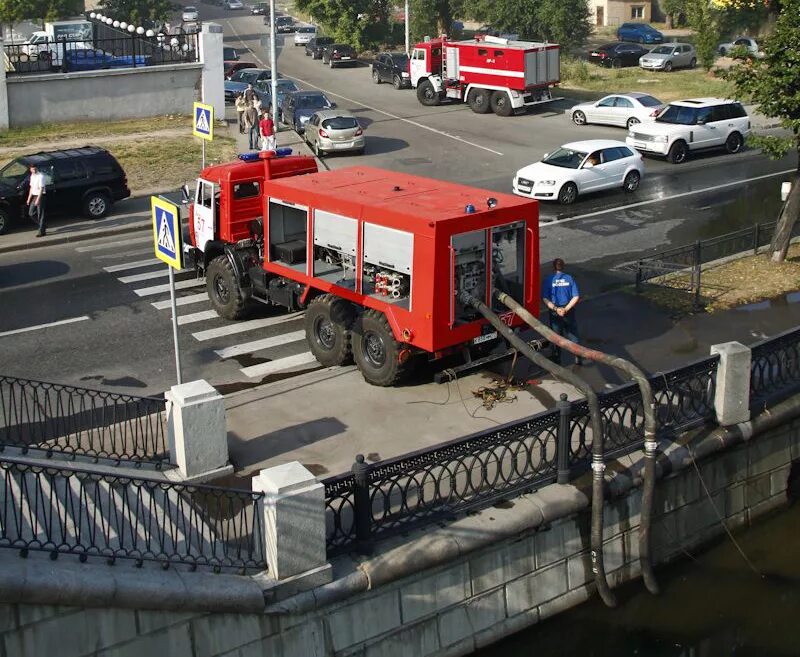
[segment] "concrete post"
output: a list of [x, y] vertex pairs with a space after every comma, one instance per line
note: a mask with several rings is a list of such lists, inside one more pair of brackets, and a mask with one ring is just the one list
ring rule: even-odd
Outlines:
[[213, 106], [216, 120], [225, 120], [224, 87], [223, 38], [223, 30], [221, 25], [211, 22], [204, 23], [199, 38], [200, 59], [203, 64], [201, 86], [201, 102]]
[[738, 342], [728, 342], [720, 344], [712, 345], [710, 351], [712, 355], [719, 354], [720, 359], [718, 364], [714, 402], [716, 418], [720, 426], [729, 426], [751, 420], [749, 408], [750, 395], [751, 349]]
[[267, 561], [270, 575], [278, 580], [285, 580], [327, 565], [324, 487], [301, 463], [295, 461], [267, 469], [261, 470], [259, 475], [252, 480], [253, 492], [264, 492], [263, 507]]
[[173, 386], [165, 395], [168, 402], [167, 408], [170, 460], [177, 465], [183, 480], [204, 480], [230, 470], [228, 463], [228, 451], [224, 401], [223, 397], [204, 379]]
[[[7, 130], [9, 127], [9, 112], [8, 91], [5, 66], [0, 66], [0, 130]], [[3, 45], [4, 47], [4, 41], [0, 37], [0, 54], [4, 54]]]

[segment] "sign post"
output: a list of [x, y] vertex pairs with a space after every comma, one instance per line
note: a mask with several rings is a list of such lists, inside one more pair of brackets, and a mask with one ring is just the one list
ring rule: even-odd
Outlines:
[[193, 135], [202, 139], [202, 168], [205, 169], [205, 142], [213, 140], [213, 134], [214, 112], [213, 106], [195, 102], [193, 108]]
[[151, 196], [151, 207], [155, 256], [168, 265], [170, 294], [177, 379], [178, 384], [182, 384], [182, 374], [178, 338], [178, 326], [174, 271], [182, 269], [182, 237], [179, 207], [167, 200], [156, 196]]

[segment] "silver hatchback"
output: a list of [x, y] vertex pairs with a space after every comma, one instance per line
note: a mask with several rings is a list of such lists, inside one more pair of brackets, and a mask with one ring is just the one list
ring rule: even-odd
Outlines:
[[339, 110], [323, 110], [312, 115], [307, 124], [304, 134], [305, 140], [316, 156], [321, 157], [328, 153], [336, 151], [354, 151], [358, 154], [363, 154], [366, 140], [363, 129], [356, 117], [347, 111]]
[[668, 72], [676, 68], [683, 67], [694, 68], [697, 63], [697, 55], [695, 49], [691, 44], [679, 43], [668, 43], [656, 47], [639, 59], [640, 68], [652, 70], [662, 70]]

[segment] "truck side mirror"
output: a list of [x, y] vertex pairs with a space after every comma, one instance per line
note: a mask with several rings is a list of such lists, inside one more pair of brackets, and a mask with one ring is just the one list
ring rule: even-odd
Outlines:
[[181, 188], [182, 199], [181, 204], [188, 204], [191, 198], [189, 191], [188, 184], [184, 183]]

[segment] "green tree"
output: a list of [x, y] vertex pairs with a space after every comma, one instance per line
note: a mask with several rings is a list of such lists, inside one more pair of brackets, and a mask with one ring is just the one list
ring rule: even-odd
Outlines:
[[530, 35], [558, 43], [566, 48], [582, 46], [586, 41], [592, 30], [590, 23], [590, 14], [588, 4], [585, 0], [542, 0], [539, 10], [539, 17], [540, 29], [539, 33]]
[[0, 0], [0, 23], [12, 24], [28, 19], [43, 21], [67, 18], [79, 15], [83, 12], [84, 4], [83, 0]]
[[781, 158], [793, 150], [798, 156], [798, 169], [795, 173], [790, 194], [782, 209], [770, 247], [772, 262], [781, 262], [785, 259], [794, 225], [800, 212], [800, 0], [782, 0], [774, 32], [763, 41], [765, 55], [763, 59], [748, 59], [729, 70], [727, 77], [736, 86], [737, 96], [755, 103], [758, 112], [768, 117], [779, 119], [782, 127], [789, 132], [789, 136], [761, 135], [751, 135], [749, 143], [774, 159]]
[[666, 28], [671, 30], [677, 21], [679, 16], [686, 13], [686, 8], [687, 0], [660, 0], [660, 6], [666, 17]]
[[419, 41], [425, 36], [435, 37], [444, 34], [450, 34], [453, 18], [461, 15], [463, 4], [463, 0], [410, 0], [410, 12], [412, 41]]
[[137, 24], [166, 21], [178, 9], [178, 5], [170, 0], [100, 0], [100, 6], [102, 13], [119, 20]]
[[720, 21], [722, 12], [714, 7], [708, 0], [687, 0], [685, 8], [688, 23], [695, 30], [695, 39], [694, 43], [699, 62], [708, 72], [712, 67], [717, 59], [717, 49], [720, 38]]
[[388, 21], [390, 5], [389, 0], [296, 0], [297, 8], [311, 15], [317, 23], [321, 25], [327, 34], [344, 43], [348, 43], [359, 49], [363, 49], [369, 45], [381, 42], [388, 33]]

